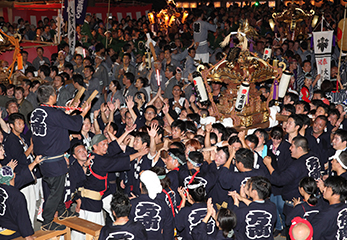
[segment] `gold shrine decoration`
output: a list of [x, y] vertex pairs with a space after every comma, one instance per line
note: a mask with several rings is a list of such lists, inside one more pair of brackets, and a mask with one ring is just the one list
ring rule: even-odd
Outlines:
[[[8, 79], [10, 79], [14, 71], [14, 66], [17, 61], [18, 70], [21, 70], [23, 67], [23, 63], [22, 56], [20, 52], [20, 47], [19, 43], [21, 39], [15, 38], [15, 36], [10, 36], [5, 33], [2, 29], [0, 29], [0, 33], [7, 37], [11, 44], [15, 46], [13, 57], [13, 61], [9, 67], [8, 66], [9, 74]], [[2, 37], [1, 39], [3, 39]]]

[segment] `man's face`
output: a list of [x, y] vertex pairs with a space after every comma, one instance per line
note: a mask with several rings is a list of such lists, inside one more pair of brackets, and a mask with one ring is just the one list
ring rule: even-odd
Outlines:
[[128, 127], [132, 127], [134, 122], [132, 118], [130, 113], [127, 113], [125, 116], [125, 123]]
[[296, 112], [294, 113], [299, 114], [303, 114], [304, 112], [304, 105], [302, 104], [296, 104], [295, 107]]
[[189, 54], [190, 57], [195, 58], [196, 52], [194, 49], [190, 51]]
[[95, 151], [95, 153], [100, 154], [98, 155], [103, 155], [107, 153], [108, 146], [107, 139], [104, 140], [93, 146], [93, 147]]
[[284, 97], [283, 104], [286, 105], [291, 103], [291, 97], [287, 95], [287, 96]]
[[311, 71], [311, 64], [308, 62], [306, 62], [303, 67], [303, 70], [307, 73]]
[[298, 129], [293, 118], [289, 118], [286, 125], [286, 132], [289, 133], [295, 133]]
[[79, 56], [77, 56], [75, 60], [75, 61], [77, 65], [81, 65], [83, 61], [81, 57]]
[[145, 114], [144, 112], [145, 118], [147, 121], [150, 121], [156, 116], [156, 112], [153, 110], [155, 109], [149, 108], [147, 110], [146, 108]]
[[173, 129], [172, 127], [172, 137], [173, 139], [180, 138], [182, 136], [182, 132], [178, 127], [174, 127]]
[[170, 79], [173, 75], [172, 71], [171, 73], [169, 69], [170, 68], [166, 68], [165, 75], [166, 78]]
[[325, 185], [323, 192], [323, 198], [327, 200], [327, 201], [331, 200], [333, 196], [333, 192], [331, 187], [326, 187]]
[[12, 102], [12, 103], [9, 104], [7, 110], [9, 115], [13, 113], [17, 113], [18, 111], [18, 106], [17, 104]]
[[23, 98], [23, 92], [20, 90], [16, 90], [15, 93], [15, 98], [18, 100], [22, 100]]
[[74, 150], [74, 152], [73, 157], [77, 159], [79, 161], [86, 161], [87, 159], [88, 154], [86, 149], [84, 145], [81, 145], [77, 146]]
[[318, 107], [316, 110], [315, 116], [317, 117], [321, 115], [326, 116], [326, 113], [323, 107]]
[[256, 147], [254, 143], [247, 140], [245, 141], [246, 145], [250, 148], [250, 150], [254, 151], [255, 147]]
[[124, 76], [122, 81], [125, 86], [129, 85], [128, 84], [128, 82], [130, 82], [130, 80], [128, 80], [126, 76]]
[[143, 143], [141, 138], [140, 137], [136, 137], [134, 140], [133, 146], [135, 150], [139, 151], [140, 150], [144, 147], [145, 147], [146, 144]]
[[224, 152], [224, 151], [221, 150], [217, 152], [215, 158], [215, 162], [217, 166], [218, 167], [224, 165], [227, 160], [227, 156]]
[[59, 89], [63, 84], [60, 76], [55, 76], [53, 82], [54, 88]]
[[38, 49], [37, 52], [38, 57], [39, 56], [43, 56], [43, 50], [42, 49]]
[[328, 118], [328, 121], [332, 124], [330, 125], [335, 126], [338, 119], [338, 115], [332, 114], [330, 114]]
[[179, 86], [175, 86], [172, 91], [173, 96], [175, 97], [179, 97], [181, 94], [181, 90]]
[[90, 69], [89, 68], [85, 68], [84, 71], [85, 78], [88, 78], [92, 76], [92, 73]]
[[23, 62], [27, 62], [28, 58], [28, 54], [24, 53], [22, 54]]
[[346, 142], [342, 142], [341, 137], [339, 135], [335, 134], [334, 135], [332, 142], [332, 145], [335, 150], [342, 150], [346, 148]]
[[169, 59], [171, 56], [169, 49], [168, 51], [167, 49], [164, 53], [164, 57], [165, 59]]
[[294, 142], [293, 142], [290, 147], [291, 155], [292, 157], [297, 159], [298, 158], [300, 157], [298, 150], [298, 149], [294, 144]]
[[130, 59], [129, 56], [125, 55], [123, 58], [123, 63], [126, 65], [130, 63]]
[[23, 132], [25, 125], [23, 120], [21, 119], [16, 119], [14, 123], [15, 124], [10, 124], [13, 132], [15, 133], [19, 133], [19, 134]]
[[315, 120], [313, 124], [313, 131], [315, 134], [319, 134], [319, 135], [323, 133], [326, 126], [326, 122], [323, 120], [318, 118], [318, 119]]
[[217, 83], [213, 83], [211, 84], [212, 86], [213, 91], [217, 91], [221, 89], [222, 85], [221, 85]]

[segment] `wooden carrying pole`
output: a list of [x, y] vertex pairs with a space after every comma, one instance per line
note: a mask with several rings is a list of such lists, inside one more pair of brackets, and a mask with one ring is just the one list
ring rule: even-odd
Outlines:
[[83, 87], [81, 87], [79, 91], [77, 93], [72, 102], [71, 106], [75, 106], [73, 105], [75, 104], [79, 101], [86, 89]]
[[152, 42], [150, 42], [149, 45], [151, 53], [153, 57], [153, 60], [156, 61], [157, 59], [157, 58], [154, 47]]
[[84, 108], [86, 103], [92, 104], [91, 103], [96, 96], [97, 96], [99, 92], [96, 90], [94, 90], [92, 94], [90, 96], [82, 106], [82, 108]]

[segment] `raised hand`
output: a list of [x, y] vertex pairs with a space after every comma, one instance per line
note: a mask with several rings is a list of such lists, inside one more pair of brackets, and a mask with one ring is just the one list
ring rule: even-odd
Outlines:
[[134, 103], [133, 98], [132, 96], [129, 96], [125, 99], [128, 109], [132, 109], [134, 107]]
[[151, 126], [151, 128], [148, 132], [149, 136], [154, 138], [156, 136], [159, 129], [159, 128], [158, 124], [154, 123], [152, 123]]

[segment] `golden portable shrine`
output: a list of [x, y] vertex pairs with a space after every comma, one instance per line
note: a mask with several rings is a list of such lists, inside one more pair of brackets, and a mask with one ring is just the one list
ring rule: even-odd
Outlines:
[[[291, 75], [281, 70], [287, 68], [283, 62], [278, 63], [275, 60], [272, 66], [268, 60], [266, 61], [260, 58], [256, 54], [249, 51], [248, 46], [247, 38], [253, 31], [247, 21], [238, 29], [237, 36], [240, 42], [236, 47], [230, 49], [229, 53], [219, 62], [208, 69], [201, 65], [198, 68], [200, 71], [208, 93], [208, 97], [212, 105], [214, 114], [213, 115], [218, 120], [222, 121], [227, 118], [232, 118], [234, 127], [243, 127], [248, 128], [267, 127], [269, 120], [269, 101], [273, 99], [277, 100], [279, 97], [283, 97], [287, 89]], [[270, 79], [274, 80], [270, 94], [271, 98], [266, 102], [262, 102], [260, 97], [261, 93], [256, 88], [256, 84]], [[215, 104], [213, 100], [211, 90], [208, 84], [209, 81], [218, 82], [225, 84], [226, 88], [221, 94], [219, 98], [219, 103]], [[229, 43], [229, 39], [225, 42]]]

